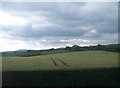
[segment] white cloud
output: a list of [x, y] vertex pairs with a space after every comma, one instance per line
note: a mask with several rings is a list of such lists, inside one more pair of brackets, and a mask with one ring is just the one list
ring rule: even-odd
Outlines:
[[83, 36], [89, 36], [87, 37], [92, 36], [93, 36], [97, 34], [97, 31], [94, 29], [91, 30]]
[[5, 34], [1, 34], [3, 35], [0, 35], [0, 52], [5, 51], [12, 51], [22, 49], [33, 49], [38, 50], [43, 49], [52, 48], [52, 47], [48, 45], [49, 46], [44, 46], [44, 44], [39, 43], [41, 42], [35, 41], [30, 40], [32, 41], [28, 40], [28, 41], [21, 40], [17, 40], [9, 39], [5, 37]]
[[0, 52], [5, 51], [12, 51], [22, 49], [31, 49], [38, 50], [45, 49], [49, 49], [54, 47], [55, 48], [62, 47], [58, 45], [58, 46], [51, 45], [48, 43], [51, 42], [47, 40], [49, 39], [42, 39], [42, 38], [38, 40], [22, 40], [16, 39], [8, 35], [7, 33], [0, 31]]
[[85, 45], [85, 46], [89, 44], [91, 42], [89, 40], [85, 39], [76, 38], [74, 39], [63, 39], [59, 41], [65, 43], [68, 45], [70, 44], [71, 45], [78, 45], [82, 46]]
[[26, 23], [28, 22], [25, 18], [21, 17], [14, 16], [2, 11], [0, 11], [0, 25], [5, 26], [15, 26], [28, 24]]
[[[26, 46], [22, 41], [9, 39], [11, 37], [5, 33], [1, 32], [3, 33], [0, 32], [0, 52], [3, 51], [11, 51], [22, 48], [23, 46], [25, 49]], [[9, 37], [9, 38], [8, 39], [8, 37]]]

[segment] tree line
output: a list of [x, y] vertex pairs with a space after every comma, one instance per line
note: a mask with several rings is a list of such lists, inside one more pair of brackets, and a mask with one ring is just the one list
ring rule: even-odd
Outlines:
[[73, 47], [67, 46], [64, 48], [59, 48], [55, 49], [53, 48], [46, 50], [29, 50], [17, 51], [3, 52], [2, 51], [2, 56], [15, 56], [26, 57], [30, 56], [45, 55], [58, 53], [71, 52], [78, 51], [82, 51], [97, 50], [107, 51], [114, 52], [120, 52], [120, 44], [113, 44], [105, 45], [97, 44], [99, 45], [91, 46], [83, 46], [83, 47], [76, 45], [71, 46]]

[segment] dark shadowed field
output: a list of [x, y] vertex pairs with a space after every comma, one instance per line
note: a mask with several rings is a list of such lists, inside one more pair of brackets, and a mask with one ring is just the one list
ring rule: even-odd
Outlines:
[[116, 68], [110, 68], [108, 69], [92, 69], [76, 70], [66, 70], [50, 71], [25, 71], [27, 72], [23, 71], [4, 71], [3, 74], [3, 86], [42, 86], [59, 85], [63, 85], [76, 86], [74, 85], [87, 86], [117, 86], [118, 84], [118, 69]]

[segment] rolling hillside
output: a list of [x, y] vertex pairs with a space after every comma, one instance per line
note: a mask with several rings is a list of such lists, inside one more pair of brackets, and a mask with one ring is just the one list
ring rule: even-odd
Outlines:
[[[71, 52], [55, 54], [45, 55], [40, 56], [24, 57], [3, 57], [3, 70], [26, 70], [24, 71], [33, 70], [48, 70], [65, 69], [81, 69], [86, 68], [84, 69], [89, 68], [102, 68], [117, 67], [118, 65], [118, 54], [114, 52], [98, 51], [84, 51], [82, 52]], [[67, 65], [69, 66], [66, 66]]]

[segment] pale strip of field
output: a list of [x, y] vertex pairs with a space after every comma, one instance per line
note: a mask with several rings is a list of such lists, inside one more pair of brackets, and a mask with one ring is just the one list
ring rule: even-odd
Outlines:
[[[99, 51], [84, 51], [82, 52], [72, 52], [64, 53], [54, 54], [38, 56], [28, 57], [3, 57], [2, 60], [3, 69], [1, 70], [6, 71], [27, 71], [44, 70], [70, 70], [83, 69], [100, 68], [109, 68], [118, 67], [118, 53], [111, 52]], [[53, 59], [50, 59], [51, 58]]]

